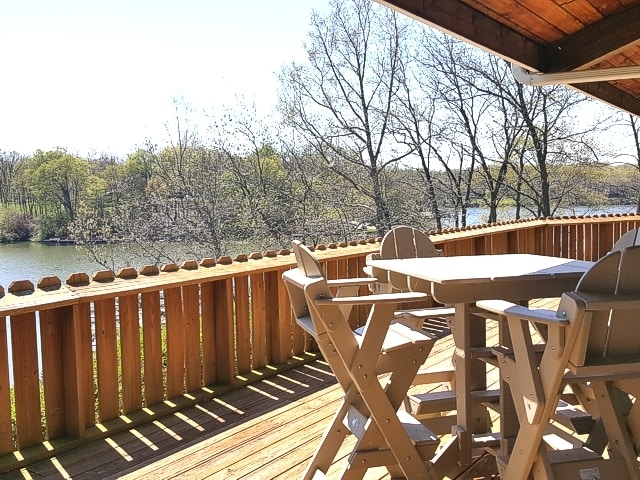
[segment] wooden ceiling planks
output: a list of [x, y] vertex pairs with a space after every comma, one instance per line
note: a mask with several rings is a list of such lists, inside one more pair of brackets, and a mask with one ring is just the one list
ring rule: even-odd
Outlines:
[[492, 2], [482, 2], [475, 0], [463, 0], [465, 4], [492, 18], [499, 18], [503, 24], [528, 39], [542, 45], [550, 43], [547, 39], [549, 36], [561, 38], [562, 32], [550, 23], [530, 10], [519, 1], [511, 0], [499, 0]]

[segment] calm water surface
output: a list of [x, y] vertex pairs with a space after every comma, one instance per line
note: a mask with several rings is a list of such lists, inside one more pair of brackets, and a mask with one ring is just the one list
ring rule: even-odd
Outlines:
[[[73, 246], [52, 246], [36, 242], [25, 242], [14, 244], [0, 244], [0, 285], [6, 288], [15, 280], [29, 280], [36, 284], [40, 278], [47, 276], [58, 276], [64, 283], [70, 274], [80, 272], [91, 274], [98, 270], [102, 270], [101, 266], [89, 260], [85, 254]], [[556, 214], [558, 215], [595, 215], [607, 213], [630, 213], [635, 211], [634, 207], [626, 206], [618, 206], [614, 207], [603, 207], [599, 209], [587, 209], [583, 207], [575, 207]], [[486, 223], [486, 210], [475, 208], [468, 211], [468, 224]], [[506, 221], [513, 217], [509, 208], [499, 212], [499, 221]]]
[[92, 273], [101, 269], [98, 265], [92, 262], [81, 252], [73, 246], [52, 246], [37, 242], [22, 242], [14, 244], [0, 244], [0, 284], [6, 288], [15, 280], [31, 280], [35, 285], [40, 278], [48, 276], [58, 276], [64, 282], [70, 274], [80, 272]]

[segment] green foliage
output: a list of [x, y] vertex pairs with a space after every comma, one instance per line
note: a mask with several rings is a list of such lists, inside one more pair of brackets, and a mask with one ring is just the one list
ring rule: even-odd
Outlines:
[[33, 219], [29, 215], [20, 212], [15, 208], [5, 208], [0, 210], [0, 242], [9, 242], [26, 241], [30, 239], [33, 233], [34, 229]]
[[28, 161], [23, 172], [23, 181], [38, 201], [53, 208], [63, 207], [68, 217], [72, 222], [77, 207], [84, 194], [89, 174], [89, 166], [86, 160], [68, 153], [63, 149], [57, 149], [53, 151], [44, 152], [40, 150]]
[[70, 220], [66, 212], [60, 211], [45, 211], [35, 219], [35, 228], [31, 239], [40, 241], [49, 238], [67, 238], [69, 235], [69, 228]]

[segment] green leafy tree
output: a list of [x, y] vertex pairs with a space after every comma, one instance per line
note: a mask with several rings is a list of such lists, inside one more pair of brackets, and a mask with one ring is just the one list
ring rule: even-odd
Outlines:
[[55, 208], [62, 207], [69, 221], [73, 221], [81, 198], [84, 192], [89, 174], [89, 166], [86, 160], [71, 154], [63, 149], [58, 149], [46, 152], [38, 150], [30, 160], [24, 174], [27, 184], [36, 197], [38, 201]]

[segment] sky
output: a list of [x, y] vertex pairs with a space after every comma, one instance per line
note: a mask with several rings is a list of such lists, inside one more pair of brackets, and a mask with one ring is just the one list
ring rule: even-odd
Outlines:
[[166, 126], [175, 116], [174, 99], [181, 99], [193, 108], [213, 111], [235, 104], [239, 98], [265, 112], [275, 106], [278, 86], [276, 75], [282, 65], [305, 58], [304, 44], [307, 38], [312, 10], [324, 15], [329, 9], [329, 0], [224, 0], [22, 0], [0, 2], [0, 150], [28, 155], [39, 149], [47, 151], [59, 147], [83, 156], [107, 153], [123, 157], [141, 147], [148, 138], [160, 143], [167, 137]]

